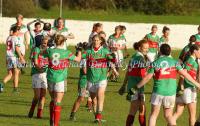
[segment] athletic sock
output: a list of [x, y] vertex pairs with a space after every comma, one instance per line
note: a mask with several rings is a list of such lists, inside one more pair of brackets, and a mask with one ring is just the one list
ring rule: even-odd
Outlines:
[[140, 126], [146, 126], [146, 119], [145, 115], [139, 115], [139, 120]]
[[126, 124], [126, 126], [132, 126], [134, 121], [134, 116], [129, 114], [127, 117]]
[[50, 117], [50, 126], [53, 125], [53, 124], [54, 120], [53, 122], [54, 118], [54, 111], [53, 113], [54, 105], [54, 101], [51, 101], [49, 105]]
[[54, 116], [54, 126], [59, 126], [60, 117], [61, 107], [60, 103], [56, 103], [53, 110]]
[[34, 100], [32, 100], [32, 104], [30, 109], [29, 112], [28, 116], [31, 118], [33, 117], [34, 111], [38, 101]]
[[43, 109], [38, 108], [37, 114], [37, 118], [42, 118]]
[[95, 115], [95, 120], [102, 120], [102, 116], [101, 112], [97, 112]]

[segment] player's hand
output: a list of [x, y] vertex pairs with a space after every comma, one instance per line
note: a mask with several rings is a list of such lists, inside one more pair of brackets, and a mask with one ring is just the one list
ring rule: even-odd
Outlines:
[[123, 95], [126, 91], [126, 86], [123, 84], [119, 90], [119, 92], [118, 90], [119, 95]]
[[82, 51], [83, 47], [83, 45], [80, 41], [75, 47], [76, 51], [79, 52], [77, 51]]

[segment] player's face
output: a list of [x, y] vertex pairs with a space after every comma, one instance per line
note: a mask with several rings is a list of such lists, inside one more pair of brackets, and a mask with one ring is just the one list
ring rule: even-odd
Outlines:
[[17, 19], [17, 23], [21, 24], [23, 20], [23, 18], [22, 17], [18, 17]]
[[95, 37], [93, 40], [94, 46], [97, 47], [101, 46], [101, 41], [99, 37]]
[[115, 33], [118, 35], [121, 34], [121, 30], [119, 29], [120, 28], [116, 29]]
[[154, 34], [157, 32], [157, 28], [153, 28], [152, 31], [153, 35]]
[[49, 40], [43, 40], [42, 43], [42, 47], [47, 47], [48, 41]]
[[64, 24], [63, 20], [58, 20], [58, 27], [60, 28], [64, 26]]
[[40, 31], [41, 29], [41, 25], [36, 25], [35, 28], [36, 31]]
[[99, 26], [101, 27], [97, 27], [97, 32], [99, 32], [103, 31], [103, 26]]
[[123, 35], [126, 31], [127, 30], [125, 30], [120, 31], [122, 32]]
[[139, 50], [143, 55], [147, 55], [149, 49], [149, 45], [150, 44], [147, 43], [143, 44], [141, 48], [139, 48]]
[[199, 50], [195, 50], [194, 52], [197, 59], [198, 58], [199, 60], [200, 56], [200, 48]]
[[198, 28], [198, 34], [200, 34], [200, 28]]
[[165, 30], [164, 36], [168, 37], [170, 33], [170, 31], [168, 29], [166, 32]]

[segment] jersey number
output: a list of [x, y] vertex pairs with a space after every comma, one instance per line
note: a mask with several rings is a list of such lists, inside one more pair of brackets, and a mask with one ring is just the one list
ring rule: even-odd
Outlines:
[[11, 50], [12, 48], [12, 42], [11, 41], [7, 41], [7, 50]]
[[169, 65], [167, 61], [163, 61], [160, 63], [162, 68], [161, 70], [161, 74], [164, 75], [170, 74], [171, 73], [166, 70], [169, 68]]
[[56, 66], [59, 65], [60, 61], [59, 62], [60, 54], [58, 53], [53, 53], [52, 58], [53, 56], [52, 64]]

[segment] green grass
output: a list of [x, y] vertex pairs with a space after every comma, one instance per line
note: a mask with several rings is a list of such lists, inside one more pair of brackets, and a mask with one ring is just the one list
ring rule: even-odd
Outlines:
[[[27, 118], [27, 114], [30, 106], [33, 93], [31, 86], [30, 68], [25, 68], [26, 74], [20, 76], [20, 95], [12, 94], [12, 81], [5, 85], [4, 93], [0, 94], [0, 126], [49, 126], [49, 115], [48, 106], [50, 98], [47, 94], [47, 99], [44, 110], [44, 119], [36, 119], [35, 117], [31, 119]], [[87, 112], [85, 107], [84, 107], [86, 103], [82, 103], [81, 107], [77, 113], [77, 122], [72, 122], [68, 120], [68, 119], [73, 103], [77, 96], [77, 85], [79, 73], [79, 68], [69, 68], [68, 85], [68, 90], [65, 95], [63, 101], [62, 105], [61, 126], [96, 126], [93, 122], [94, 118], [92, 113]], [[121, 74], [120, 83], [110, 83], [109, 81], [108, 87], [106, 92], [105, 105], [103, 115], [107, 122], [102, 125], [106, 126], [121, 126], [125, 125], [126, 116], [129, 110], [129, 102], [125, 101], [125, 96], [119, 96], [117, 92], [119, 88], [122, 83], [124, 77], [125, 71], [121, 71], [120, 76]], [[5, 46], [0, 44], [0, 57], [2, 57], [2, 61], [0, 63], [1, 68], [0, 75], [1, 80], [6, 75], [5, 54]], [[150, 107], [149, 101], [150, 97], [150, 94], [152, 86], [152, 82], [145, 87], [146, 97], [147, 117], [149, 117]], [[178, 126], [188, 126], [188, 115], [186, 110], [178, 121]], [[163, 117], [163, 113], [161, 111], [157, 122], [157, 126], [162, 126], [167, 125]], [[179, 51], [173, 51], [173, 56], [177, 57]], [[139, 126], [138, 121], [136, 116], [135, 122], [135, 126]], [[131, 55], [134, 51], [129, 50]], [[198, 111], [199, 113], [199, 106]]]
[[[160, 16], [154, 15], [148, 15], [132, 12], [134, 11], [129, 10], [125, 11], [119, 10], [110, 10], [106, 11], [100, 10], [77, 10], [63, 9], [63, 17], [67, 19], [81, 20], [98, 21], [112, 21], [121, 22], [140, 23], [155, 23], [174, 24], [198, 24], [199, 26], [200, 18], [200, 11], [198, 11], [192, 14], [184, 15], [158, 15]], [[59, 9], [58, 7], [54, 7], [48, 11], [38, 8], [36, 13], [35, 17], [46, 18], [55, 18], [59, 17]]]

